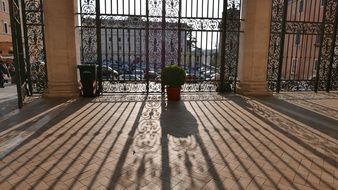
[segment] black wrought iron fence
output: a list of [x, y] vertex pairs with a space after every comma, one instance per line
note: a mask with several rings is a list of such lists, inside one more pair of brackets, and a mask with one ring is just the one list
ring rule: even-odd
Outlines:
[[43, 0], [22, 0], [22, 13], [25, 49], [25, 58], [28, 70], [28, 74], [29, 88], [32, 93], [42, 93], [46, 90], [48, 86], [47, 69], [47, 65], [45, 45], [44, 27], [43, 4]]
[[237, 70], [240, 24], [240, 14], [241, 0], [200, 0], [196, 1], [188, 0], [123, 0], [119, 1], [105, 0], [78, 0], [79, 8], [77, 13], [79, 22], [78, 28], [81, 39], [81, 64], [99, 64], [100, 87], [103, 92], [159, 92], [163, 90], [160, 80], [160, 72], [165, 65], [172, 64], [178, 65], [185, 69], [187, 74], [186, 83], [183, 87], [183, 91], [216, 91], [220, 83], [229, 85], [234, 88], [237, 76]]
[[43, 9], [42, 0], [9, 0], [9, 6], [11, 21], [11, 26], [15, 71], [16, 81], [18, 89], [18, 97], [19, 107], [23, 107], [23, 102], [26, 95], [31, 95], [35, 93], [43, 93], [48, 86], [46, 60], [44, 32]]
[[271, 23], [270, 46], [269, 52], [268, 73], [267, 75], [270, 89], [278, 92], [283, 91], [303, 91], [310, 90], [315, 91], [324, 90], [328, 91], [337, 89], [337, 60], [337, 53], [338, 49], [337, 36], [337, 1], [331, 0], [273, 0]]
[[26, 83], [28, 90], [27, 94], [29, 95], [35, 93], [43, 93], [48, 86], [47, 77], [47, 70], [44, 33], [43, 0], [17, 0], [10, 4], [11, 15], [12, 23], [12, 31], [14, 45], [17, 39], [19, 40], [15, 46], [17, 49], [14, 48], [14, 58], [19, 60], [16, 63], [18, 64], [17, 73], [21, 72], [22, 77], [22, 81], [17, 81], [20, 83]]

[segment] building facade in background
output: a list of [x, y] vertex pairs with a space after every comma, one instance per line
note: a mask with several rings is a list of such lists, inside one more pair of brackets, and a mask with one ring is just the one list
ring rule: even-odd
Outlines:
[[10, 19], [9, 8], [8, 0], [0, 0], [0, 54], [5, 57], [10, 56], [12, 56], [13, 50], [12, 43]]
[[[305, 0], [289, 0], [288, 3], [286, 19], [289, 23], [295, 23], [292, 27], [290, 24], [286, 27], [286, 31], [284, 45], [283, 65], [281, 78], [284, 80], [312, 80], [316, 75], [319, 64], [320, 45], [322, 36], [323, 35], [319, 24], [323, 22], [324, 15], [324, 8], [325, 0], [319, 0], [307, 1]], [[308, 23], [309, 28], [302, 28], [303, 25], [298, 23]], [[310, 30], [310, 24], [314, 28]]]
[[[119, 63], [119, 65], [127, 64], [132, 66], [134, 65], [145, 66], [148, 58], [150, 68], [156, 70], [162, 68], [162, 55], [164, 51], [165, 60], [165, 64], [178, 64], [179, 58], [182, 66], [192, 68], [208, 65], [216, 61], [217, 54], [220, 51], [214, 50], [204, 49], [198, 46], [198, 42], [195, 37], [196, 33], [192, 34], [192, 28], [183, 22], [180, 26], [176, 23], [166, 23], [165, 35], [162, 37], [162, 22], [149, 21], [149, 39], [147, 36], [146, 21], [139, 18], [130, 17], [123, 20], [116, 20], [110, 19], [102, 20], [101, 35], [101, 55], [103, 63], [109, 65]], [[90, 63], [95, 62], [97, 54], [96, 41], [96, 34], [95, 29], [89, 28], [83, 28], [80, 32], [82, 42], [81, 45], [81, 51], [84, 58], [82, 61], [85, 63]], [[87, 18], [82, 20], [82, 25], [90, 25], [96, 21], [92, 18]], [[146, 50], [148, 45], [149, 51], [147, 56]], [[215, 37], [218, 32], [213, 32]], [[165, 49], [163, 52], [163, 44]], [[208, 34], [204, 33], [205, 37]]]
[[[149, 39], [147, 38], [146, 31], [146, 22], [137, 18], [132, 17], [125, 20], [106, 20], [102, 22], [105, 27], [101, 29], [101, 37], [102, 59], [105, 60], [117, 61], [123, 63], [138, 64], [142, 62], [145, 66], [147, 54], [146, 50], [148, 44], [149, 52], [149, 59], [150, 67], [161, 68], [162, 48], [162, 37], [161, 22], [149, 22]], [[183, 57], [183, 56], [187, 50], [186, 44], [189, 27], [184, 24], [181, 25], [180, 38], [178, 34], [178, 23], [166, 23], [172, 30], [166, 30], [164, 39], [165, 49], [165, 56], [166, 64], [177, 64], [179, 55], [180, 52], [181, 62]]]

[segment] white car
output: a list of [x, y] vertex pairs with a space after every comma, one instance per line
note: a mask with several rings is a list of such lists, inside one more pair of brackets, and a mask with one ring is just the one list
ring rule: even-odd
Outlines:
[[120, 75], [119, 78], [120, 81], [140, 81], [141, 79], [141, 78], [132, 74], [128, 75], [130, 74], [126, 74], [124, 75]]

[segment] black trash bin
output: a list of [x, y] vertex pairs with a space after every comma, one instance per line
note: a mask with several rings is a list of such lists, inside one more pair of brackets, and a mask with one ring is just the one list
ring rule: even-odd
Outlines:
[[97, 83], [97, 65], [93, 64], [84, 64], [82, 65], [78, 65], [78, 67], [80, 71], [80, 78], [82, 87], [81, 90], [82, 96], [87, 97], [92, 97], [96, 96], [98, 86]]

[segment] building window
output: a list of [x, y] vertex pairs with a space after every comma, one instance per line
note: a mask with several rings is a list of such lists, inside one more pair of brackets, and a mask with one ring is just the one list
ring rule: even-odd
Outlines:
[[319, 64], [319, 63], [318, 59], [315, 59], [314, 61], [313, 70], [316, 72], [318, 68]]
[[121, 37], [118, 37], [118, 41], [120, 42], [121, 41]]
[[321, 40], [321, 35], [316, 35], [315, 42], [315, 46], [320, 46]]
[[109, 37], [109, 41], [111, 42], [112, 41], [112, 37]]
[[4, 26], [4, 33], [6, 34], [10, 33], [8, 31], [8, 25], [5, 21]]
[[297, 58], [293, 58], [295, 59], [292, 59], [291, 72], [291, 74], [295, 74], [296, 73], [297, 61], [298, 61]]
[[298, 45], [300, 44], [301, 35], [299, 31], [296, 35], [296, 43], [295, 41], [296, 45]]
[[2, 4], [2, 8], [5, 13], [6, 11], [6, 4], [3, 0]]
[[326, 2], [326, 0], [321, 0], [321, 6], [324, 6]]
[[120, 50], [122, 50], [122, 47], [120, 46], [117, 48]]
[[304, 0], [300, 0], [299, 7], [299, 11], [300, 13], [303, 12], [304, 8]]

